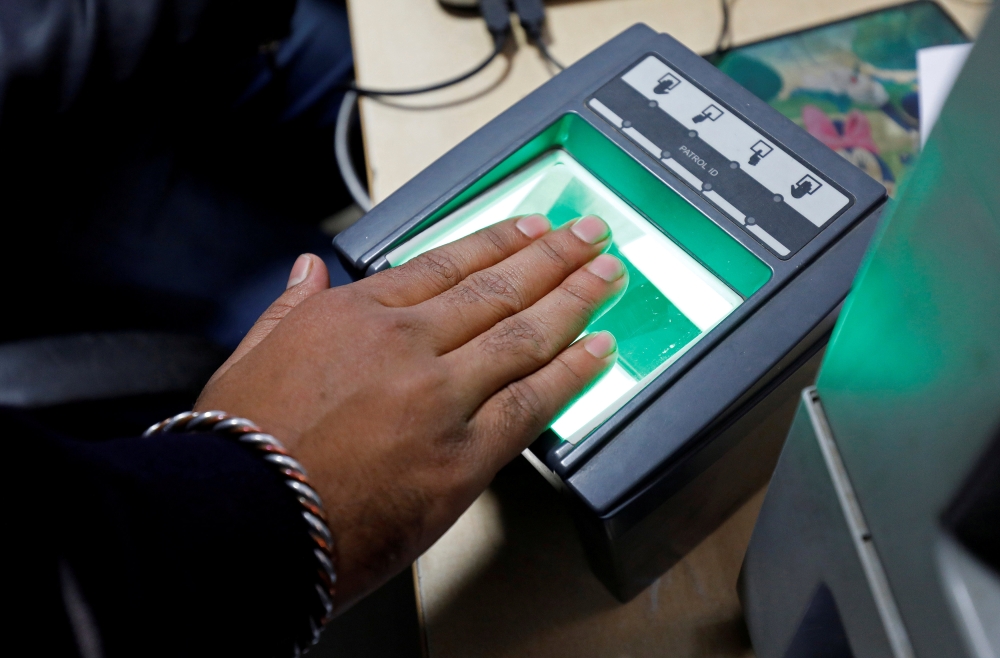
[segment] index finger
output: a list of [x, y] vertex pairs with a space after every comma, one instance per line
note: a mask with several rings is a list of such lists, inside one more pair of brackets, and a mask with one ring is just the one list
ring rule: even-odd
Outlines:
[[610, 368], [617, 359], [617, 343], [610, 333], [602, 331], [587, 336], [565, 349], [547, 365], [526, 377], [512, 382], [484, 402], [470, 420], [478, 449], [485, 460], [499, 467], [512, 459], [538, 437], [560, 412]]
[[543, 215], [533, 214], [502, 221], [456, 241], [426, 252], [399, 266], [381, 273], [369, 279], [376, 300], [387, 306], [398, 307], [415, 305], [432, 298], [458, 284], [472, 273], [493, 266], [527, 246], [550, 231], [552, 225]]

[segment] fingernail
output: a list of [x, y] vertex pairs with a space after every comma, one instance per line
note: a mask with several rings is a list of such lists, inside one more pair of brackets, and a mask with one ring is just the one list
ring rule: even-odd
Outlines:
[[312, 259], [309, 255], [303, 254], [298, 257], [294, 264], [289, 276], [286, 289], [290, 288], [304, 281], [308, 275], [312, 267]]
[[600, 359], [606, 358], [615, 352], [617, 348], [617, 342], [611, 333], [606, 331], [600, 331], [588, 337], [584, 348], [594, 357]]
[[589, 263], [586, 268], [590, 272], [608, 282], [613, 282], [621, 278], [625, 272], [625, 268], [621, 260], [612, 255], [602, 254]]
[[551, 228], [551, 224], [545, 216], [538, 214], [534, 214], [523, 217], [516, 222], [516, 226], [523, 234], [532, 239], [536, 239], [548, 232]]
[[608, 225], [601, 219], [593, 215], [584, 217], [573, 224], [571, 231], [584, 242], [591, 244], [595, 244], [603, 240], [611, 233]]

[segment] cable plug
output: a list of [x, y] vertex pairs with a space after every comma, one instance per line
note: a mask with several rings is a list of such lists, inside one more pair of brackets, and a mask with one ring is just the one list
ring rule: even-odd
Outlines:
[[479, 5], [480, 13], [485, 21], [489, 32], [493, 35], [495, 47], [499, 50], [507, 40], [511, 30], [510, 10], [508, 4], [508, 0], [479, 0]]
[[543, 29], [545, 21], [545, 9], [543, 0], [512, 0], [513, 8], [517, 14], [521, 25], [527, 35], [529, 42], [534, 44], [544, 59], [561, 71], [565, 68], [549, 51], [543, 37]]
[[520, 24], [528, 36], [530, 40], [537, 43], [541, 41], [543, 27], [545, 20], [545, 9], [543, 0], [512, 0], [513, 8], [519, 19]]

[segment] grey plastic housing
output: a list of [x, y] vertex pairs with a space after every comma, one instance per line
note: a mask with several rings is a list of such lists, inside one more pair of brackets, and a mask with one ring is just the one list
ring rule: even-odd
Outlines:
[[[883, 187], [675, 40], [639, 23], [607, 42], [498, 116], [408, 182], [333, 241], [339, 257], [358, 278], [388, 267], [385, 254], [446, 203], [567, 112], [577, 114], [694, 206], [772, 269], [772, 278], [737, 310], [581, 443], [570, 449], [548, 433], [532, 446], [533, 462], [563, 482], [595, 572], [621, 600], [631, 598], [718, 525], [769, 477], [792, 415], [798, 390], [806, 385], [873, 232], [886, 193]], [[852, 204], [787, 261], [776, 257], [731, 220], [586, 106], [593, 93], [647, 54], [659, 56], [776, 143], [833, 182], [851, 198]], [[726, 457], [741, 454], [738, 462]]]

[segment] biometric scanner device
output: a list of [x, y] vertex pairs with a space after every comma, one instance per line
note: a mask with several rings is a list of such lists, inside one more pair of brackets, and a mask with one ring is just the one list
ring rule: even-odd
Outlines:
[[510, 216], [539, 212], [557, 226], [589, 213], [599, 215], [612, 226], [612, 252], [624, 261], [631, 277], [624, 296], [586, 329], [612, 331], [619, 344], [619, 362], [568, 408], [524, 455], [567, 496], [594, 572], [622, 601], [632, 597], [680, 558], [768, 480], [795, 408], [798, 392], [810, 382], [832, 324], [866, 248], [885, 197], [885, 189], [672, 38], [640, 24], [630, 28], [536, 90], [439, 159], [334, 240], [339, 255], [359, 277], [388, 268]]

